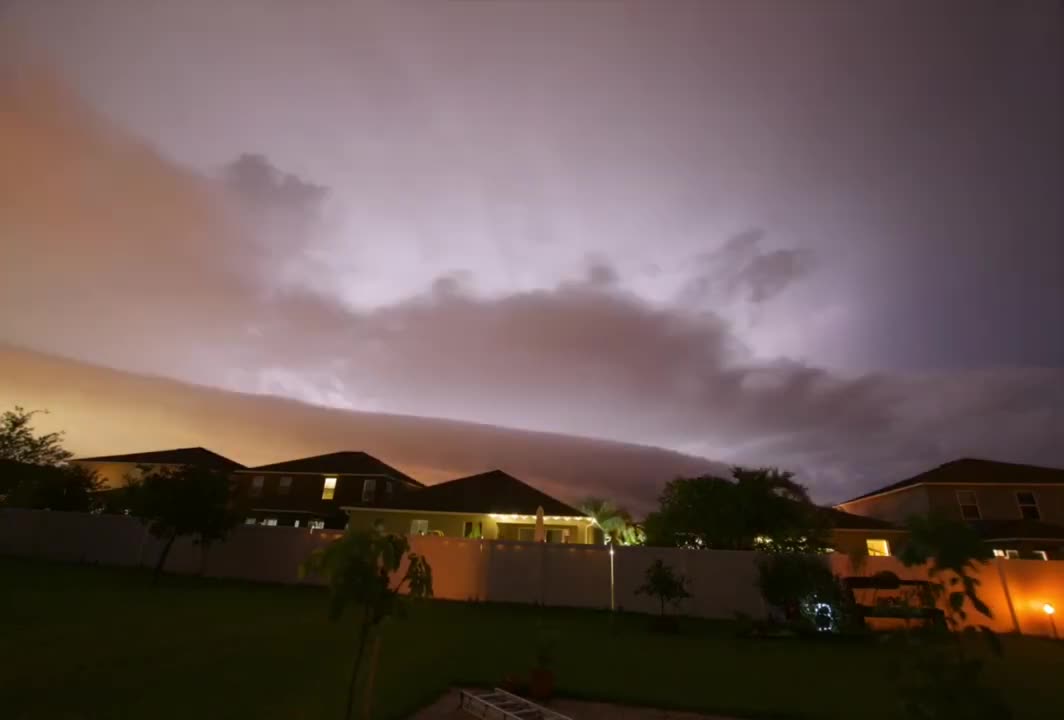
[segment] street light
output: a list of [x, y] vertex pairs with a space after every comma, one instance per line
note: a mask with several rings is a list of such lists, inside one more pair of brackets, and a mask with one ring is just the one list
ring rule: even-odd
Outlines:
[[1055, 612], [1055, 608], [1052, 604], [1048, 602], [1044, 604], [1042, 609], [1049, 619], [1053, 633], [1054, 639], [1059, 639], [1054, 617]]

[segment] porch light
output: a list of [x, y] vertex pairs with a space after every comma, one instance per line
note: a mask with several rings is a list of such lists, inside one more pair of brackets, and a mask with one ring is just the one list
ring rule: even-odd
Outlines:
[[1042, 608], [1046, 615], [1052, 616], [1055, 612], [1055, 607], [1050, 603], [1045, 603]]

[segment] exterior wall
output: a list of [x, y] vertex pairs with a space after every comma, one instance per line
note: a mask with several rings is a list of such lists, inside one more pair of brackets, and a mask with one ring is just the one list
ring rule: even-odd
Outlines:
[[925, 486], [916, 486], [883, 495], [850, 502], [838, 505], [838, 508], [847, 512], [897, 523], [902, 523], [911, 515], [926, 515], [930, 508], [930, 502]]
[[[535, 523], [515, 523], [503, 522], [489, 515], [407, 511], [388, 511], [368, 509], [353, 509], [349, 511], [350, 526], [368, 530], [377, 523], [387, 532], [399, 534], [409, 534], [413, 520], [428, 520], [429, 533], [441, 532], [445, 537], [462, 538], [465, 522], [482, 523], [482, 538], [490, 540], [518, 540], [518, 527], [535, 528]], [[590, 521], [550, 521], [544, 525], [549, 529], [570, 530], [570, 544], [587, 544], [589, 536], [586, 529], [591, 525]]]
[[891, 556], [897, 556], [905, 544], [908, 533], [903, 530], [843, 530], [837, 529], [832, 531], [832, 548], [838, 553], [849, 556], [860, 556], [866, 553], [867, 547], [866, 541], [870, 539], [883, 539], [888, 541]]
[[139, 478], [141, 474], [140, 467], [147, 467], [157, 469], [175, 467], [174, 465], [112, 462], [71, 461], [72, 464], [94, 471], [104, 484], [104, 489], [112, 489], [125, 487], [127, 477]]
[[[556, 606], [623, 609], [640, 612], [656, 612], [655, 600], [636, 593], [650, 563], [659, 558], [687, 576], [692, 597], [681, 604], [679, 613], [712, 618], [732, 618], [738, 611], [760, 618], [766, 611], [757, 588], [757, 553], [741, 551], [712, 551], [669, 548], [616, 548], [613, 553], [603, 546], [545, 544], [420, 536], [411, 538], [412, 550], [425, 556], [433, 570], [435, 596], [443, 599], [539, 603]], [[161, 546], [136, 519], [126, 516], [0, 509], [0, 553], [68, 561], [133, 566], [153, 564]], [[206, 553], [186, 537], [175, 543], [166, 569], [171, 572], [272, 582], [318, 584], [320, 578], [300, 578], [298, 568], [310, 553], [338, 537], [339, 533], [289, 528], [237, 527], [226, 541], [212, 545]], [[1064, 609], [1064, 563], [1016, 560], [999, 560], [977, 568], [981, 596], [993, 610], [992, 621], [973, 615], [971, 622], [991, 625], [996, 631], [1048, 635], [1053, 631], [1041, 607], [1047, 602]], [[858, 564], [840, 552], [824, 558], [838, 575], [870, 575], [888, 569], [904, 579], [926, 579], [926, 568], [906, 568], [895, 558], [864, 558]]]
[[1021, 519], [1022, 515], [1016, 497], [1016, 492], [1033, 492], [1037, 500], [1041, 521], [1064, 526], [1064, 486], [987, 485], [983, 484], [967, 485], [932, 485], [926, 486], [931, 508], [944, 512], [956, 519], [962, 519], [960, 508], [957, 499], [957, 491], [972, 491], [976, 495], [982, 519], [994, 520]]
[[[304, 526], [309, 519], [322, 519], [330, 529], [343, 529], [347, 521], [344, 506], [385, 507], [394, 506], [408, 490], [404, 482], [383, 476], [376, 476], [312, 473], [282, 473], [242, 471], [231, 474], [233, 506], [246, 516], [261, 519], [268, 517], [275, 518], [280, 526], [291, 526], [297, 518]], [[364, 483], [371, 478], [376, 483], [373, 499], [365, 504], [362, 499]], [[322, 497], [326, 477], [336, 477], [337, 481], [332, 498], [327, 500]], [[262, 477], [264, 481], [261, 493], [257, 495], [251, 494], [255, 477]], [[280, 484], [283, 477], [289, 477], [293, 480], [287, 493], [282, 493]], [[386, 489], [391, 484], [391, 493]]]

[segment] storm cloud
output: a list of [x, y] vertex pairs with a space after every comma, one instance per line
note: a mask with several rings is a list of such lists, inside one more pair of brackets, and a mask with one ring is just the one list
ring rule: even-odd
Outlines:
[[[478, 136], [481, 152], [442, 111], [396, 144], [388, 119], [401, 127], [432, 104], [406, 105], [406, 91], [421, 88], [416, 62], [404, 65], [403, 82], [373, 84], [358, 120], [378, 134], [357, 147], [366, 167], [357, 184], [319, 162], [320, 177], [289, 148], [230, 146], [223, 161], [185, 165], [155, 142], [126, 129], [51, 66], [9, 51], [0, 70], [0, 156], [11, 160], [0, 165], [0, 339], [17, 348], [234, 391], [289, 398], [351, 411], [414, 415], [658, 446], [716, 461], [782, 465], [799, 471], [819, 499], [843, 499], [873, 485], [964, 454], [1046, 464], [1064, 464], [1064, 377], [1050, 340], [1031, 340], [1033, 362], [999, 362], [1012, 350], [972, 349], [975, 335], [959, 331], [951, 363], [914, 362], [914, 358], [939, 357], [951, 341], [922, 317], [952, 312], [962, 329], [981, 316], [1015, 334], [1005, 304], [1053, 322], [1054, 248], [1048, 245], [1027, 276], [1046, 302], [1033, 307], [1007, 290], [1023, 283], [1018, 255], [981, 270], [980, 308], [962, 311], [959, 298], [974, 297], [968, 276], [934, 275], [953, 262], [959, 271], [976, 262], [953, 233], [993, 210], [981, 205], [969, 220], [932, 216], [913, 236], [928, 242], [902, 265], [884, 235], [916, 222], [900, 211], [920, 190], [890, 179], [892, 193], [848, 209], [861, 192], [831, 206], [844, 221], [793, 224], [695, 192], [670, 169], [686, 155], [665, 138], [640, 132], [609, 93], [583, 118], [576, 79], [557, 74], [554, 85], [531, 81], [517, 103], [528, 112], [557, 92], [558, 117], [541, 119], [576, 155], [532, 152], [535, 123], [503, 106], [491, 107], [493, 127], [510, 129], [505, 137]], [[791, 164], [805, 159], [820, 109], [794, 115], [794, 145], [776, 155], [794, 188], [803, 187]], [[774, 195], [737, 170], [717, 177], [720, 197]], [[628, 474], [617, 494], [646, 504], [663, 478], [648, 471], [645, 488]], [[491, 68], [456, 80], [455, 95], [500, 86]], [[901, 171], [887, 152], [870, 146], [862, 159], [892, 177]], [[609, 67], [587, 57], [575, 76], [619, 83]], [[1055, 221], [1039, 205], [1029, 218], [1031, 236], [1042, 241]], [[911, 169], [925, 188], [940, 171], [914, 155]], [[58, 365], [55, 386], [78, 393], [78, 373]], [[844, 166], [823, 161], [825, 187], [838, 191]], [[892, 341], [912, 348], [878, 353], [883, 362], [853, 362]], [[741, 98], [737, 77], [720, 70], [721, 92]], [[737, 133], [745, 159], [762, 158], [754, 138]], [[328, 434], [329, 438], [374, 453], [366, 438]], [[426, 430], [415, 423], [402, 428], [402, 442], [412, 446]], [[961, 73], [962, 56], [940, 58], [947, 78]], [[647, 70], [641, 86], [662, 93], [659, 71]], [[601, 113], [616, 120], [607, 136], [593, 133]], [[246, 119], [251, 143], [268, 114]], [[4, 404], [21, 401], [17, 382], [5, 386]], [[458, 464], [432, 456], [417, 462], [456, 470]], [[947, 237], [933, 244], [927, 230], [941, 221]], [[388, 53], [367, 50], [366, 67], [376, 67]], [[922, 118], [924, 112], [907, 94], [897, 102]], [[1020, 17], [1010, 32], [1024, 38], [1030, 21]], [[858, 142], [848, 128], [838, 129], [842, 146]], [[765, 88], [782, 82], [757, 66]], [[901, 75], [879, 87], [912, 88]], [[956, 187], [946, 192], [952, 203], [968, 198]], [[709, 106], [686, 96], [701, 118]], [[863, 222], [876, 238], [860, 245]], [[620, 53], [607, 34], [595, 41]], [[651, 113], [630, 97], [624, 106]], [[977, 245], [1000, 251], [1001, 239]]]

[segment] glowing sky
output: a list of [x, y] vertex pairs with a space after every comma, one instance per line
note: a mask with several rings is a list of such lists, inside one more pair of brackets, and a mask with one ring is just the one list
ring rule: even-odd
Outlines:
[[7, 3], [0, 45], [0, 342], [90, 363], [344, 408], [431, 416], [650, 444], [728, 461], [779, 463], [796, 469], [824, 498], [961, 455], [1064, 464], [1064, 158], [1060, 5], [1052, 2], [1001, 3], [555, 2], [15, 2]]

